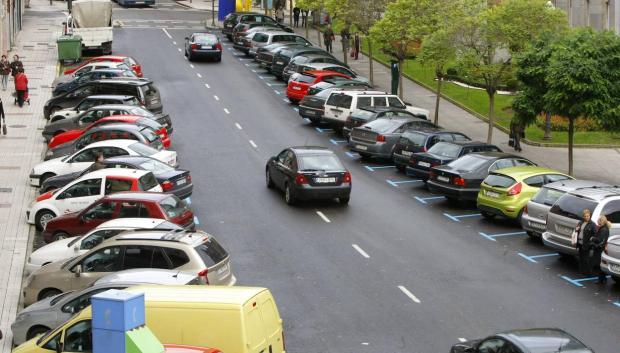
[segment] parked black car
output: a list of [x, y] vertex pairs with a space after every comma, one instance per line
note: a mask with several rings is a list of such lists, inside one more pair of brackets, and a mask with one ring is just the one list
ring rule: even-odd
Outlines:
[[60, 110], [55, 110], [49, 119], [51, 123], [60, 121], [77, 116], [85, 112], [94, 106], [98, 106], [106, 104], [114, 104], [140, 107], [140, 102], [136, 97], [128, 95], [95, 95], [84, 98], [75, 106]]
[[88, 81], [97, 80], [116, 77], [120, 77], [137, 78], [137, 77], [133, 71], [129, 69], [107, 68], [105, 69], [98, 69], [85, 73], [71, 81], [64, 83], [59, 83], [53, 91], [52, 93], [54, 97], [55, 96], [69, 91]]
[[[413, 114], [406, 110], [392, 107], [377, 106], [375, 107], [364, 107], [355, 110], [346, 118], [342, 133], [348, 139], [353, 128], [358, 127], [375, 120], [379, 118], [418, 118], [422, 119], [422, 117]], [[429, 123], [422, 126], [431, 127], [435, 127], [434, 123]]]
[[479, 339], [458, 343], [451, 347], [450, 353], [523, 353], [557, 353], [561, 352], [580, 353], [594, 353], [594, 351], [585, 345], [576, 338], [564, 331], [556, 328], [537, 328], [533, 329], [526, 329], [501, 332], [483, 339]]
[[[167, 164], [153, 158], [140, 156], [118, 156], [105, 159], [103, 162], [104, 168], [126, 168], [151, 171], [165, 192], [171, 193], [182, 199], [191, 196], [193, 189], [192, 179], [189, 171], [177, 170]], [[66, 185], [72, 181], [94, 170], [96, 166], [93, 164], [83, 171], [51, 177], [46, 179], [41, 186], [40, 193], [44, 193], [54, 189], [60, 188]]]
[[163, 149], [163, 144], [159, 135], [152, 129], [146, 126], [140, 126], [131, 124], [115, 123], [95, 127], [89, 130], [75, 140], [59, 145], [47, 151], [44, 159], [47, 160], [71, 154], [83, 148], [92, 143], [105, 140], [116, 139], [126, 139], [135, 140], [159, 150]]
[[296, 42], [279, 42], [271, 44], [258, 48], [256, 53], [255, 60], [269, 72], [271, 72], [271, 68], [274, 61], [273, 59], [278, 52], [288, 47], [295, 46], [299, 46], [300, 44]]
[[278, 52], [274, 55], [273, 61], [271, 69], [271, 73], [280, 79], [283, 79], [283, 73], [285, 68], [289, 63], [291, 59], [299, 55], [310, 54], [316, 54], [328, 56], [332, 56], [328, 52], [320, 48], [309, 46], [305, 46], [294, 46], [288, 47]]
[[[139, 106], [112, 104], [97, 105], [81, 113], [77, 116], [48, 123], [43, 129], [42, 134], [46, 141], [59, 134], [71, 130], [84, 128], [90, 124], [102, 118], [117, 115], [136, 115], [145, 117], [156, 121], [167, 129], [168, 135], [173, 132], [172, 122], [168, 114], [154, 114], [147, 110]], [[130, 97], [134, 99], [135, 97]]]
[[94, 95], [130, 95], [136, 97], [144, 107], [154, 113], [161, 113], [163, 108], [158, 89], [154, 86], [153, 82], [147, 79], [115, 78], [110, 78], [103, 80], [96, 80], [87, 82], [77, 87], [72, 90], [50, 99], [46, 103], [44, 107], [44, 117], [48, 120], [54, 111], [74, 106], [84, 98]]
[[322, 53], [307, 53], [298, 55], [291, 59], [287, 65], [284, 69], [282, 74], [282, 78], [284, 81], [288, 81], [288, 79], [292, 74], [296, 73], [300, 73], [299, 69], [300, 65], [312, 63], [329, 63], [343, 66], [348, 67], [348, 66], [339, 60], [330, 55], [326, 55]]
[[308, 89], [308, 95], [313, 95], [317, 94], [322, 91], [329, 88], [334, 88], [340, 90], [366, 90], [374, 88], [370, 84], [362, 81], [348, 79], [340, 77], [333, 77], [324, 80], [315, 84]]
[[455, 141], [451, 142], [440, 142], [436, 144], [427, 151], [413, 154], [410, 158], [406, 171], [407, 175], [415, 177], [425, 181], [428, 180], [431, 168], [441, 165], [447, 164], [466, 154], [477, 152], [486, 152], [490, 151], [501, 152], [501, 150], [496, 146], [477, 141]]
[[269, 159], [267, 163], [265, 173], [267, 188], [277, 188], [283, 190], [285, 194], [285, 201], [290, 205], [295, 204], [298, 200], [319, 199], [332, 199], [337, 198], [341, 204], [349, 204], [351, 189], [351, 174], [344, 166], [335, 153], [323, 147], [302, 146], [287, 148], [277, 155]]
[[470, 141], [469, 137], [459, 132], [446, 131], [440, 128], [426, 128], [407, 131], [404, 133], [394, 147], [393, 160], [397, 169], [400, 171], [404, 171], [409, 162], [410, 157], [415, 153], [426, 152], [438, 142], [465, 141]]
[[237, 24], [242, 23], [261, 23], [264, 25], [271, 25], [276, 26], [288, 32], [294, 32], [291, 28], [283, 24], [279, 23], [271, 17], [266, 15], [254, 12], [234, 12], [227, 15], [224, 20], [223, 23], [222, 33], [230, 40], [233, 41], [233, 30]]

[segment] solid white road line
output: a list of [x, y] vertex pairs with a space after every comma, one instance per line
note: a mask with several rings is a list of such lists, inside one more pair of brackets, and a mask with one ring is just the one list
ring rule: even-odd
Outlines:
[[196, 73], [197, 77], [202, 78], [202, 75], [200, 73]]
[[258, 147], [254, 142], [253, 140], [249, 140], [249, 143], [253, 146], [251, 147], [256, 148]]
[[182, 52], [181, 48], [177, 48], [179, 52]]
[[370, 258], [370, 256], [360, 247], [356, 244], [352, 244], [352, 247], [365, 258]]
[[213, 96], [216, 101], [219, 101], [220, 100], [218, 96], [216, 95]]
[[468, 339], [464, 338], [461, 337], [457, 339], [461, 342], [466, 342], [467, 340]]
[[235, 123], [235, 127], [236, 126], [238, 130], [242, 130], [242, 126], [238, 123]]
[[413, 301], [416, 303], [421, 303], [419, 299], [405, 287], [403, 286], [398, 286], [399, 289], [407, 296]]
[[168, 38], [172, 39], [172, 37], [168, 32], [166, 29], [167, 28], [162, 28], [163, 32], [167, 35]]
[[223, 109], [226, 114], [230, 114], [230, 111], [226, 108]]
[[193, 68], [194, 68], [194, 65], [193, 64], [189, 64], [190, 67]]
[[320, 211], [316, 211], [316, 213], [320, 218], [327, 223], [331, 223], [331, 221]]
[[210, 88], [210, 85], [209, 84], [205, 84], [206, 89], [207, 88]]

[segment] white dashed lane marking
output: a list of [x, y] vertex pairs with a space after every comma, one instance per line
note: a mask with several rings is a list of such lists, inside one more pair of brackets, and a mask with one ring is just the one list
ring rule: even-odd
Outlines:
[[316, 213], [320, 218], [327, 223], [331, 223], [330, 219], [326, 216], [320, 211], [316, 211]]
[[461, 342], [466, 342], [467, 340], [468, 339], [464, 338], [461, 337], [457, 339]]
[[197, 77], [202, 78], [202, 75], [200, 73], [196, 73]]
[[254, 142], [253, 140], [249, 140], [250, 145], [254, 148], [255, 148], [259, 147]]
[[216, 101], [219, 101], [221, 99], [216, 95], [213, 96]]
[[360, 247], [356, 244], [352, 244], [352, 247], [365, 258], [370, 258], [370, 256]]
[[416, 303], [421, 303], [421, 301], [411, 292], [405, 287], [403, 286], [398, 286], [399, 289], [408, 297], [413, 301]]
[[177, 48], [179, 52], [182, 52], [181, 48]]
[[235, 123], [235, 127], [236, 126], [238, 130], [242, 130], [242, 126], [238, 123]]
[[177, 42], [175, 41], [173, 41], [173, 45], [177, 45]]
[[193, 64], [189, 64], [190, 67], [193, 68], [194, 68], [194, 65]]
[[226, 108], [223, 109], [226, 114], [230, 114], [230, 111]]
[[163, 32], [165, 33], [168, 38], [172, 39], [172, 37], [168, 32], [166, 29], [167, 28], [162, 28]]
[[210, 88], [210, 85], [209, 84], [205, 84], [206, 89], [207, 88]]

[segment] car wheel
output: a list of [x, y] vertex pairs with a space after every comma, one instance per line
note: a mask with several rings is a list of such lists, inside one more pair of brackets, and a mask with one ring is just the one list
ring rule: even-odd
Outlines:
[[285, 200], [288, 205], [294, 205], [296, 202], [296, 200], [293, 194], [293, 192], [292, 188], [288, 182], [285, 186]]
[[396, 166], [397, 171], [401, 172], [405, 172], [406, 167], [403, 165], [396, 164], [395, 166]]
[[52, 237], [52, 241], [55, 241], [69, 238], [70, 237], [69, 234], [63, 231], [59, 231], [59, 232], [54, 233]]
[[216, 57], [216, 62], [221, 62], [222, 58], [221, 54]]
[[495, 214], [484, 211], [480, 211], [481, 215], [486, 219], [490, 220], [494, 219], [496, 215]]
[[26, 335], [26, 340], [30, 340], [35, 337], [39, 335], [47, 333], [50, 329], [50, 328], [43, 326], [34, 326], [29, 329]]
[[268, 168], [266, 168], [265, 176], [266, 180], [266, 187], [270, 189], [274, 187], [274, 184], [272, 179], [271, 178], [270, 173]]
[[572, 261], [574, 257], [574, 256], [569, 254], [563, 253], [559, 253], [559, 256], [561, 260], [566, 261]]
[[56, 217], [55, 213], [49, 210], [45, 209], [38, 212], [35, 217], [35, 228], [39, 231], [40, 231], [44, 230], [47, 223], [52, 219]]
[[41, 185], [49, 178], [55, 176], [55, 174], [51, 173], [44, 173], [40, 178], [39, 185]]
[[308, 117], [309, 121], [310, 119], [311, 124], [318, 125], [320, 123], [320, 119], [315, 117]]
[[618, 276], [612, 275], [612, 279], [617, 283], [620, 284], [620, 276]]
[[340, 197], [338, 200], [340, 204], [344, 205], [348, 205], [349, 201], [350, 201], [350, 197]]
[[290, 100], [291, 104], [295, 105], [298, 105], [300, 101], [298, 100], [289, 98], [289, 102]]
[[370, 155], [366, 153], [359, 153], [361, 157], [362, 160], [367, 161], [371, 159], [371, 155]]
[[62, 293], [60, 290], [54, 288], [50, 288], [44, 290], [39, 293], [38, 300], [40, 300], [51, 297], [55, 296]]

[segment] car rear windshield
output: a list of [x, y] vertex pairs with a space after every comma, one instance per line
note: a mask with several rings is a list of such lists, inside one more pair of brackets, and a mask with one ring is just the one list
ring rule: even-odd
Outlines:
[[544, 340], [537, 337], [522, 337], [520, 340], [525, 347], [527, 348], [528, 352], [535, 353], [565, 352], [592, 352], [582, 343], [568, 335], [565, 334], [560, 336], [544, 336]]
[[556, 201], [555, 205], [551, 208], [550, 212], [556, 214], [566, 217], [574, 219], [581, 219], [584, 209], [589, 209], [592, 213], [597, 205], [595, 201], [587, 198], [574, 195], [570, 194], [565, 194]]
[[159, 185], [155, 177], [152, 172], [148, 172], [139, 179], [140, 184], [142, 189], [143, 190], [147, 191]]
[[221, 262], [227, 258], [228, 254], [226, 250], [213, 238], [210, 238], [200, 245], [198, 245], [195, 249], [203, 261], [206, 267], [211, 267]]
[[539, 190], [539, 192], [530, 200], [533, 202], [550, 206], [553, 206], [558, 199], [566, 193], [556, 189], [544, 187]]
[[136, 115], [148, 117], [152, 117], [155, 115], [154, 114], [147, 110], [139, 106], [136, 106], [132, 107], [127, 107], [122, 109], [125, 109], [131, 115]]
[[370, 122], [364, 126], [367, 127], [378, 133], [386, 133], [391, 132], [395, 130], [402, 125], [402, 121], [389, 119], [377, 119]]
[[367, 120], [369, 120], [376, 114], [374, 113], [369, 111], [363, 110], [357, 110], [352, 113], [352, 118]]
[[406, 132], [402, 135], [401, 139], [405, 143], [409, 145], [416, 146], [420, 147], [425, 145], [427, 135], [422, 133], [416, 132]]
[[307, 155], [299, 157], [299, 170], [301, 171], [324, 170], [322, 171], [344, 170], [343, 166], [339, 160], [335, 155]]
[[256, 33], [253, 38], [252, 40], [254, 41], [263, 43], [268, 41], [268, 35], [263, 33]]
[[272, 39], [272, 42], [295, 42], [297, 37], [298, 36], [292, 35], [274, 35]]
[[204, 45], [213, 45], [217, 44], [217, 37], [215, 36], [197, 36], [195, 37], [195, 41], [197, 44]]
[[143, 156], [151, 156], [159, 152], [155, 149], [142, 143], [138, 143], [131, 144], [128, 148], [140, 155]]
[[301, 75], [296, 75], [296, 77], [294, 79], [295, 82], [308, 83], [313, 83], [316, 78], [315, 76], [307, 74], [299, 74]]
[[516, 182], [517, 181], [510, 177], [504, 175], [498, 174], [491, 174], [485, 178], [484, 183], [490, 186], [494, 187], [507, 188], [516, 183]]
[[149, 83], [149, 84], [141, 86], [141, 89], [145, 97], [150, 97], [155, 96], [158, 92], [156, 88], [155, 88], [153, 84]]
[[478, 169], [484, 166], [488, 161], [488, 160], [479, 156], [472, 154], [468, 154], [449, 163], [449, 166], [457, 170], [466, 172], [470, 172]]
[[453, 158], [457, 158], [460, 152], [461, 148], [460, 146], [448, 143], [442, 143], [440, 142], [431, 147], [428, 152], [444, 157]]
[[123, 104], [127, 105], [136, 106], [140, 106], [141, 104], [138, 98], [136, 97], [131, 97], [124, 101]]
[[187, 203], [181, 200], [175, 196], [171, 196], [166, 198], [159, 202], [160, 205], [166, 214], [170, 218], [175, 218], [181, 215], [187, 211], [188, 207]]
[[173, 168], [167, 164], [155, 159], [150, 159], [140, 163], [140, 168], [146, 170], [151, 171], [154, 175], [162, 174], [167, 172], [174, 171], [174, 168]]

